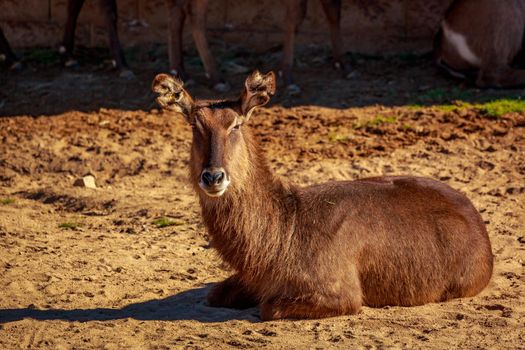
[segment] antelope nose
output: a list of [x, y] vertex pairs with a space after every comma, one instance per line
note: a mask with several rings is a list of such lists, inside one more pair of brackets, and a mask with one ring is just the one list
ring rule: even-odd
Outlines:
[[213, 169], [208, 169], [204, 170], [201, 176], [202, 181], [205, 185], [210, 187], [219, 185], [224, 181], [225, 177], [225, 173], [223, 169], [221, 168], [211, 168]]

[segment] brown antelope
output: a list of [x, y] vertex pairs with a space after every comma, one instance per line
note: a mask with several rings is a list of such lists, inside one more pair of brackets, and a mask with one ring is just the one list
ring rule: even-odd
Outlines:
[[[116, 0], [98, 0], [99, 9], [108, 32], [111, 54], [112, 52], [114, 66], [120, 71], [120, 76], [126, 78], [133, 78], [134, 75], [128, 66], [119, 39], [117, 26], [118, 14]], [[85, 0], [68, 0], [67, 7], [67, 17], [62, 44], [59, 49], [65, 66], [69, 67], [77, 65], [77, 61], [73, 57], [73, 52], [77, 20]]]
[[22, 64], [12, 50], [5, 36], [1, 27], [0, 28], [0, 55], [5, 62], [9, 70], [18, 70], [22, 69]]
[[489, 238], [480, 214], [463, 194], [442, 183], [426, 178], [403, 176], [378, 177], [351, 181], [332, 182], [308, 187], [299, 187], [278, 178], [271, 170], [247, 123], [257, 107], [265, 105], [275, 93], [275, 75], [271, 72], [265, 75], [255, 72], [245, 80], [245, 88], [237, 100], [195, 101], [183, 87], [181, 80], [165, 74], [156, 75], [152, 87], [162, 108], [182, 115], [193, 129], [190, 163], [190, 179], [199, 198], [204, 222], [210, 235], [212, 244], [223, 259], [236, 271], [231, 277], [213, 287], [208, 295], [209, 306], [243, 308], [260, 305], [262, 320], [288, 318], [317, 318], [357, 313], [363, 305], [374, 307], [390, 305], [411, 306], [477, 295], [487, 284], [492, 275], [493, 260]]
[[476, 85], [480, 87], [492, 87], [501, 88], [525, 86], [525, 69], [516, 69], [511, 66], [522, 49], [525, 29], [525, 0], [457, 0], [450, 7], [441, 26], [441, 30], [436, 38], [435, 51], [436, 60], [439, 65], [454, 76], [474, 80]]
[[[215, 61], [210, 52], [205, 32], [207, 5], [209, 0], [166, 0], [169, 16], [169, 34], [168, 47], [171, 73], [184, 80], [188, 79], [182, 60], [182, 35], [184, 22], [186, 17], [190, 18], [193, 37], [208, 77], [214, 89], [221, 92], [229, 91], [229, 86], [221, 77]], [[130, 78], [134, 75], [129, 69], [125, 59], [118, 35], [117, 24], [118, 14], [116, 0], [98, 0], [101, 14], [108, 29], [110, 48], [116, 68], [121, 71], [121, 76]], [[77, 20], [85, 0], [68, 0], [68, 12], [63, 41], [60, 50], [66, 67], [74, 66], [78, 63], [73, 57], [74, 39]]]
[[[183, 57], [183, 42], [182, 38], [184, 23], [187, 17], [190, 21], [192, 35], [207, 76], [212, 86], [216, 91], [223, 92], [228, 91], [231, 86], [223, 79], [210, 50], [206, 35], [206, 17], [208, 5], [208, 0], [166, 0], [169, 16], [169, 32], [168, 47], [170, 67], [170, 72], [185, 81], [189, 79], [184, 68]], [[296, 32], [305, 17], [307, 5], [307, 0], [286, 0], [285, 35], [283, 51], [282, 68], [283, 79], [288, 93], [295, 94], [300, 92], [300, 87], [293, 83], [293, 77], [292, 73], [294, 54], [293, 50]], [[117, 9], [116, 0], [98, 0], [100, 9], [109, 32], [110, 46], [115, 65], [121, 72], [122, 76], [129, 77], [133, 76], [127, 65], [118, 37], [117, 24]], [[329, 23], [333, 53], [334, 66], [342, 71], [345, 77], [350, 77], [350, 71], [344, 63], [342, 51], [342, 41], [340, 29], [341, 5], [341, 0], [320, 0]], [[64, 34], [63, 43], [60, 49], [65, 66], [73, 66], [78, 63], [73, 58], [74, 39], [77, 20], [85, 0], [68, 0], [68, 14]]]
[[[187, 77], [183, 66], [182, 47], [182, 31], [185, 18], [189, 17], [194, 40], [206, 71], [215, 89], [222, 92], [229, 88], [220, 75], [216, 63], [211, 54], [206, 37], [206, 17], [208, 0], [168, 0], [170, 19], [170, 35], [169, 46], [170, 68], [175, 75], [181, 77], [184, 81]], [[286, 13], [285, 18], [285, 31], [282, 64], [282, 73], [287, 92], [293, 95], [300, 92], [300, 88], [293, 81], [293, 76], [292, 72], [294, 56], [294, 43], [297, 30], [305, 17], [307, 6], [307, 0], [285, 0]], [[341, 0], [320, 0], [329, 23], [333, 53], [334, 66], [343, 72], [344, 77], [350, 77], [350, 71], [344, 63], [342, 49], [342, 41], [340, 29], [341, 5]]]

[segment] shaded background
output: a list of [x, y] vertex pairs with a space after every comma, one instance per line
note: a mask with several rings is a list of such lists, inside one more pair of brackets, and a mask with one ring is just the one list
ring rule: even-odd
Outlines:
[[[341, 23], [344, 36], [344, 48], [349, 51], [369, 54], [411, 52], [423, 52], [431, 50], [432, 38], [446, 9], [452, 0], [354, 0], [343, 2], [342, 19]], [[266, 49], [270, 46], [280, 44], [282, 40], [282, 27], [285, 9], [283, 1], [267, 0], [212, 0], [209, 5], [208, 24], [210, 40], [218, 38], [226, 42], [244, 45], [253, 49]], [[66, 0], [2, 0], [0, 4], [0, 24], [14, 47], [49, 46], [57, 46], [61, 37], [66, 14]], [[167, 34], [167, 14], [164, 0], [119, 0], [120, 32], [124, 47], [140, 44], [165, 43]], [[79, 26], [77, 32], [78, 44], [89, 46], [106, 46], [106, 32], [102, 26], [95, 1], [87, 1], [79, 19]], [[298, 42], [318, 44], [329, 41], [328, 28], [319, 1], [310, 0], [307, 17], [299, 32]], [[189, 31], [186, 27], [186, 44], [191, 43]]]

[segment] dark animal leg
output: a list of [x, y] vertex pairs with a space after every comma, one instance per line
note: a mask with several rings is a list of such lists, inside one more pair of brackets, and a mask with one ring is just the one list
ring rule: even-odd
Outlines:
[[67, 67], [71, 67], [76, 65], [79, 63], [73, 59], [73, 53], [75, 37], [75, 34], [78, 17], [84, 3], [84, 0], [69, 0], [67, 6], [67, 17], [62, 44], [59, 50], [62, 57], [63, 64]]
[[352, 73], [349, 68], [345, 65], [342, 52], [342, 39], [340, 26], [341, 12], [341, 0], [321, 0], [322, 5], [326, 16], [329, 23], [331, 39], [333, 54], [333, 59], [334, 65], [336, 69], [340, 69], [344, 78], [350, 78]]
[[207, 75], [211, 84], [216, 91], [223, 92], [227, 91], [231, 88], [221, 77], [215, 61], [210, 51], [206, 35], [206, 17], [208, 5], [208, 0], [191, 0], [189, 8], [189, 15], [191, 22], [191, 30], [196, 47], [205, 69]]
[[186, 82], [188, 78], [184, 69], [183, 54], [183, 30], [186, 17], [186, 13], [185, 9], [188, 5], [186, 0], [167, 0], [167, 4], [169, 16], [168, 50], [169, 57], [170, 73], [175, 76]]
[[255, 297], [249, 292], [246, 289], [240, 282], [237, 275], [233, 275], [227, 279], [213, 286], [207, 297], [208, 304], [213, 307], [220, 307], [240, 309], [244, 309], [257, 306], [258, 303]]
[[5, 57], [5, 61], [10, 70], [18, 70], [22, 69], [22, 64], [12, 50], [4, 34], [2, 29], [0, 27], [0, 53], [4, 55]]
[[100, 0], [99, 3], [106, 27], [108, 31], [110, 50], [115, 63], [115, 67], [120, 71], [120, 75], [125, 78], [132, 78], [134, 77], [133, 73], [129, 70], [120, 42], [118, 34], [118, 13], [116, 0]]
[[311, 296], [307, 298], [294, 298], [280, 299], [262, 303], [261, 306], [261, 319], [265, 321], [281, 319], [312, 319], [339, 316], [342, 315], [356, 314], [361, 309], [362, 303], [357, 297], [349, 302], [342, 303], [338, 295], [329, 296], [321, 295], [315, 295], [315, 298]]
[[293, 83], [293, 73], [292, 75], [294, 56], [294, 48], [295, 38], [297, 30], [304, 19], [306, 14], [307, 4], [307, 0], [286, 0], [286, 14], [285, 33], [283, 49], [282, 66], [282, 76], [288, 93], [293, 95], [300, 93], [300, 88]]

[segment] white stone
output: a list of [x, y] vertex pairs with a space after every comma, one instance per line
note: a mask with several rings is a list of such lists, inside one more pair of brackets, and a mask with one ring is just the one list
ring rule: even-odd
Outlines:
[[74, 182], [74, 186], [83, 187], [87, 188], [96, 189], [97, 188], [95, 180], [95, 177], [91, 175], [88, 175], [78, 179]]

